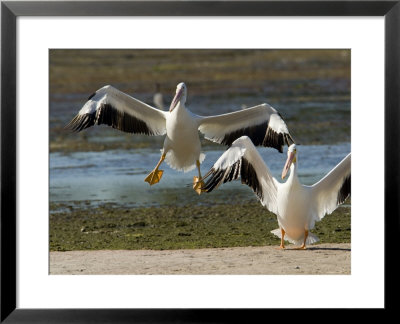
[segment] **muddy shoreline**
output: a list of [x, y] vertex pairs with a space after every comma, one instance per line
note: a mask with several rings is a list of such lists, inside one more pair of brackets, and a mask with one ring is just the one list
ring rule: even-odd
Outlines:
[[[178, 206], [172, 203], [170, 206], [129, 208], [116, 204], [106, 203], [95, 206], [68, 202], [63, 204], [51, 204], [49, 245], [51, 251], [98, 250], [168, 250], [214, 248], [258, 246], [278, 246], [281, 240], [270, 232], [279, 227], [275, 215], [262, 206], [258, 201], [254, 201], [235, 204], [215, 204], [207, 206], [195, 205], [188, 205]], [[349, 204], [337, 209], [330, 215], [325, 216], [322, 221], [316, 223], [316, 227], [311, 231], [320, 238], [319, 243], [351, 243], [351, 208]]]

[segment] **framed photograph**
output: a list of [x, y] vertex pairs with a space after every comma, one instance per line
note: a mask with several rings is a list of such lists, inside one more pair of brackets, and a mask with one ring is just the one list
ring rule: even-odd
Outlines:
[[[248, 316], [274, 308], [392, 308], [390, 280], [395, 280], [393, 267], [388, 265], [393, 254], [393, 239], [398, 234], [398, 163], [400, 4], [396, 1], [129, 1], [120, 2], [6, 1], [1, 4], [2, 27], [1, 104], [2, 173], [1, 224], [1, 322], [63, 322], [202, 321], [224, 322], [239, 309]], [[196, 187], [196, 176], [206, 175], [227, 148], [208, 143], [201, 136], [201, 145], [207, 156], [203, 164], [187, 173], [171, 170], [165, 164], [163, 179], [157, 184], [157, 168], [148, 182], [159, 189], [151, 191], [143, 180], [159, 161], [174, 167], [174, 160], [158, 151], [166, 145], [163, 138], [119, 133], [113, 129], [141, 127], [143, 133], [157, 132], [150, 122], [138, 125], [138, 119], [123, 121], [103, 115], [103, 126], [76, 133], [66, 133], [64, 125], [78, 131], [91, 125], [91, 115], [79, 113], [87, 100], [91, 104], [102, 100], [103, 91], [121, 91], [141, 105], [157, 106], [155, 93], [163, 98], [164, 110], [173, 110], [183, 94], [188, 109], [199, 116], [229, 113], [266, 103], [277, 109], [292, 134], [282, 131], [284, 154], [279, 155], [273, 147], [261, 154], [277, 179], [286, 160], [286, 146], [292, 140], [299, 144], [299, 180], [305, 184], [313, 184], [335, 166], [347, 153], [352, 152], [351, 215], [349, 206], [342, 209], [344, 222], [319, 229], [323, 244], [326, 233], [341, 236], [347, 245], [308, 248], [309, 257], [332, 258], [339, 251], [343, 260], [335, 260], [335, 270], [315, 269], [299, 262], [291, 251], [268, 253], [264, 250], [254, 250], [248, 260], [263, 259], [264, 270], [250, 273], [245, 263], [240, 270], [225, 258], [226, 270], [217, 272], [207, 248], [203, 264], [187, 261], [200, 256], [185, 254], [184, 259], [188, 270], [179, 272], [173, 265], [166, 271], [138, 255], [118, 265], [116, 252], [132, 248], [150, 254], [154, 251], [201, 248], [218, 247], [227, 255], [230, 246], [248, 246], [279, 245], [279, 239], [270, 234], [271, 241], [265, 241], [265, 208], [258, 202], [259, 188], [250, 180], [244, 181], [253, 191], [237, 182], [226, 184], [209, 195]], [[85, 252], [92, 249], [108, 252], [101, 271], [94, 271], [97, 260]], [[289, 268], [272, 272], [265, 265], [278, 263], [282, 255]], [[241, 219], [241, 208], [252, 210], [251, 219]], [[140, 272], [124, 271], [136, 263], [142, 262]], [[206, 123], [200, 131], [208, 139], [211, 135]], [[162, 237], [162, 245], [157, 245], [146, 237]], [[305, 290], [307, 298], [289, 297]], [[196, 237], [190, 230], [204, 225]], [[238, 228], [241, 221], [254, 227]], [[165, 258], [173, 262], [174, 255], [166, 253]], [[227, 234], [218, 233], [218, 229], [227, 227]], [[369, 290], [361, 293], [368, 280]], [[222, 235], [227, 243], [218, 242]], [[236, 223], [230, 223], [231, 213]]]

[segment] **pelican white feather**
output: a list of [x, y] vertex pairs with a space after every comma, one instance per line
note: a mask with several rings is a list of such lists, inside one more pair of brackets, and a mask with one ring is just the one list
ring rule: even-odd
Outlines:
[[106, 86], [98, 90], [90, 97], [83, 107], [67, 126], [74, 131], [79, 131], [95, 125], [105, 124], [124, 132], [152, 135], [166, 135], [160, 160], [156, 167], [145, 180], [151, 185], [160, 181], [162, 174], [162, 170], [158, 170], [159, 165], [165, 160], [171, 168], [187, 172], [198, 166], [199, 178], [194, 179], [194, 187], [197, 192], [202, 192], [199, 188], [202, 184], [197, 180], [201, 178], [200, 165], [205, 156], [201, 151], [201, 144], [198, 131], [202, 132], [206, 138], [230, 146], [234, 140], [243, 135], [248, 135], [256, 145], [260, 145], [273, 147], [282, 152], [282, 148], [285, 143], [289, 146], [289, 141], [294, 142], [290, 135], [285, 123], [277, 111], [266, 103], [250, 108], [222, 115], [205, 117], [196, 115], [189, 111], [185, 106], [187, 95], [187, 89], [185, 83], [181, 83], [177, 86], [175, 95], [171, 103], [169, 111], [163, 111], [146, 104], [122, 92], [111, 86]]
[[256, 148], [248, 137], [244, 136], [234, 141], [232, 145], [215, 163], [203, 179], [209, 178], [203, 187], [204, 191], [210, 192], [223, 183], [240, 178], [243, 183], [251, 187], [262, 203], [266, 208], [277, 215], [278, 224], [280, 228], [271, 232], [281, 238], [281, 247], [284, 248], [284, 237], [290, 242], [298, 245], [302, 244], [302, 248], [319, 240], [315, 235], [309, 232], [314, 226], [315, 222], [321, 220], [325, 215], [333, 212], [339, 205], [343, 203], [350, 194], [351, 164], [351, 152], [330, 172], [321, 180], [312, 186], [301, 185], [297, 176], [297, 152], [296, 145], [292, 144], [288, 149], [288, 158], [283, 171], [282, 178], [284, 178], [290, 167], [290, 174], [288, 179], [285, 183], [281, 183], [274, 178]]
[[121, 131], [132, 133], [140, 133], [148, 135], [162, 135], [166, 134], [166, 126], [167, 112], [154, 108], [128, 95], [109, 85], [101, 88], [91, 95], [88, 100], [78, 113], [66, 127], [76, 131], [80, 131], [94, 125], [106, 124]]
[[204, 134], [206, 139], [222, 144], [231, 145], [234, 140], [244, 135], [250, 137], [255, 145], [269, 146], [275, 148], [282, 153], [284, 143], [289, 145], [289, 141], [294, 142], [283, 119], [275, 109], [266, 103], [230, 113], [215, 116], [203, 117], [199, 117], [199, 131]]

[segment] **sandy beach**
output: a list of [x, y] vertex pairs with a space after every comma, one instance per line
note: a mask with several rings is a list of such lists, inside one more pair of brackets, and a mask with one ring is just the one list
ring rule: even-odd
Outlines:
[[249, 247], [219, 248], [168, 250], [161, 251], [155, 250], [110, 250], [50, 252], [50, 274], [76, 274], [81, 275], [86, 274], [90, 275], [101, 274], [160, 274], [164, 275], [171, 274], [183, 275], [188, 274], [241, 274], [245, 275], [256, 274], [291, 274], [351, 274], [351, 243], [336, 243], [334, 244], [319, 244], [310, 246], [305, 250], [294, 250], [293, 246], [288, 246], [286, 250], [280, 250], [275, 246]]

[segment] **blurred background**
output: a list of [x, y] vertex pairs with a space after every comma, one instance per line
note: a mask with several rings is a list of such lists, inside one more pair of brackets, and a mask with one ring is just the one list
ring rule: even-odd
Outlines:
[[[70, 133], [64, 127], [82, 107], [90, 94], [108, 83], [134, 97], [154, 106], [153, 99], [158, 84], [164, 103], [164, 110], [168, 109], [178, 83], [185, 82], [188, 89], [187, 108], [197, 115], [215, 115], [234, 111], [267, 102], [281, 113], [294, 139], [299, 145], [299, 177], [304, 184], [311, 184], [317, 181], [337, 164], [350, 151], [351, 103], [351, 50], [245, 50], [225, 49], [155, 50], [49, 50], [50, 102], [49, 114], [50, 118], [50, 193], [51, 213], [55, 213], [67, 205], [77, 208], [92, 207], [109, 202], [127, 207], [160, 206], [191, 204], [204, 206], [220, 203], [257, 201], [251, 189], [237, 181], [223, 186], [212, 193], [199, 196], [189, 186], [197, 170], [186, 173], [174, 171], [163, 163], [164, 177], [159, 183], [151, 187], [143, 180], [159, 160], [164, 137], [154, 137], [126, 134], [103, 125], [90, 128], [80, 133]], [[258, 148], [272, 172], [278, 179], [286, 158], [286, 151], [281, 155], [274, 149]], [[201, 139], [206, 158], [201, 167], [202, 173], [206, 173], [227, 147]]]

